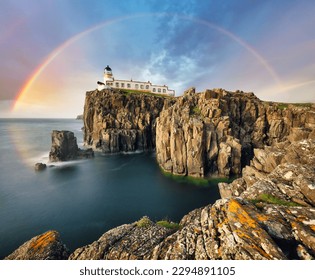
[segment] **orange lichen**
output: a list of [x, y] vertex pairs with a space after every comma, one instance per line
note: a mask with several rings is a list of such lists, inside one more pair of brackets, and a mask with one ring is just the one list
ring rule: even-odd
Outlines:
[[268, 218], [268, 216], [261, 214], [257, 214], [256, 217], [258, 221], [263, 222], [267, 221], [271, 218]]
[[314, 232], [315, 230], [315, 225], [310, 225], [310, 227]]
[[256, 239], [251, 236], [240, 230], [235, 230], [234, 232], [243, 240], [247, 242], [242, 246], [244, 246], [250, 248], [253, 250], [257, 251], [259, 254], [267, 259], [270, 259], [270, 255], [269, 255], [260, 247], [256, 245], [257, 241]]
[[306, 221], [308, 218], [306, 216], [300, 215], [298, 217], [297, 215], [297, 219], [296, 217], [297, 221], [302, 222]]
[[247, 226], [251, 228], [256, 228], [257, 226], [257, 222], [247, 213], [242, 205], [237, 201], [233, 199], [232, 198], [228, 206], [228, 211], [234, 215], [235, 215], [235, 219], [236, 221], [241, 223], [243, 226]]
[[30, 244], [30, 247], [35, 250], [42, 250], [50, 244], [56, 240], [56, 236], [55, 232], [51, 231], [48, 231], [40, 236]]
[[225, 225], [226, 225], [228, 221], [229, 220], [225, 219], [224, 220], [216, 225], [217, 228], [221, 228]]

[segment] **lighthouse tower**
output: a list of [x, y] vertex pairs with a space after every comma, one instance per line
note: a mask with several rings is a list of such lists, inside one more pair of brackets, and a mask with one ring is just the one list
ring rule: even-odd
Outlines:
[[104, 83], [106, 86], [107, 82], [112, 81], [114, 80], [113, 73], [112, 75], [112, 70], [109, 66], [108, 64], [104, 69]]

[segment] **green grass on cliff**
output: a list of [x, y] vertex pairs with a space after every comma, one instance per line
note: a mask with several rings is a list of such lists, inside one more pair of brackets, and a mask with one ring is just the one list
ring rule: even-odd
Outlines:
[[147, 228], [148, 227], [152, 225], [152, 223], [150, 219], [146, 216], [143, 217], [139, 220], [136, 222], [136, 226], [139, 227]]
[[163, 94], [159, 94], [148, 92], [134, 90], [130, 90], [124, 89], [120, 91], [124, 92], [123, 93], [123, 94], [128, 95], [145, 95], [159, 97], [167, 98], [171, 98], [173, 97]]
[[190, 115], [199, 116], [201, 116], [201, 109], [197, 106], [196, 106], [190, 109]]
[[161, 221], [157, 221], [156, 224], [165, 228], [169, 229], [176, 230], [180, 229], [180, 225], [177, 223], [167, 220], [159, 220]]
[[312, 103], [277, 103], [277, 108], [281, 110], [285, 110], [283, 109], [288, 108], [289, 105], [292, 105], [298, 107], [303, 107], [310, 108], [312, 105]]
[[264, 194], [260, 194], [256, 199], [250, 200], [255, 204], [263, 202], [263, 203], [279, 205], [292, 207], [295, 206], [302, 206], [299, 204], [294, 202], [283, 200], [270, 194], [262, 193]]

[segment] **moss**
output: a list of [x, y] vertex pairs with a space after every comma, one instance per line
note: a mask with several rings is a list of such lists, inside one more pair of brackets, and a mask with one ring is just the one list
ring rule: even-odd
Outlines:
[[288, 107], [289, 104], [285, 103], [278, 103], [277, 106], [278, 109], [283, 110]]
[[294, 206], [302, 206], [299, 204], [294, 202], [283, 200], [270, 194], [261, 194], [255, 199], [251, 200], [253, 204], [254, 203], [256, 205], [262, 202], [266, 203], [271, 204], [293, 207]]
[[180, 175], [176, 175], [166, 171], [165, 172], [162, 168], [161, 171], [165, 177], [171, 178], [171, 179], [176, 181], [180, 183], [185, 183], [192, 184], [197, 186], [201, 186], [205, 187], [212, 186], [216, 185], [221, 182], [230, 183], [236, 178], [215, 177], [211, 178], [204, 178], [188, 176]]
[[157, 221], [156, 224], [160, 226], [164, 227], [168, 229], [177, 230], [180, 228], [180, 225], [177, 223], [167, 220], [159, 220], [161, 221]]
[[190, 113], [188, 114], [196, 116], [201, 116], [201, 109], [197, 106], [190, 108]]
[[152, 225], [152, 221], [146, 216], [142, 217], [139, 221], [136, 222], [136, 226], [138, 227], [142, 227], [146, 228], [151, 226]]
[[312, 103], [277, 103], [277, 108], [281, 110], [285, 110], [283, 109], [288, 108], [289, 105], [292, 105], [297, 107], [301, 107], [310, 108], [312, 105]]

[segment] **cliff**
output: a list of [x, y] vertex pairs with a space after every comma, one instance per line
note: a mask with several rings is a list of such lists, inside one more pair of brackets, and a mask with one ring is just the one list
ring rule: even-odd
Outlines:
[[87, 92], [83, 116], [84, 124], [84, 143], [107, 153], [134, 151], [138, 150], [145, 151], [156, 150], [157, 162], [164, 171], [179, 175], [199, 177], [222, 176], [220, 177], [241, 176], [242, 168], [249, 164], [254, 155], [254, 149], [262, 148], [266, 145], [270, 146], [283, 141], [293, 141], [306, 138], [314, 132], [315, 120], [315, 110], [308, 106], [285, 106], [281, 104], [260, 101], [253, 93], [231, 92], [220, 89], [208, 90], [197, 94], [193, 88], [184, 93], [183, 97], [171, 98], [155, 95], [130, 93], [117, 90], [108, 90]]
[[139, 150], [144, 151], [150, 151], [155, 149], [156, 119], [159, 115], [162, 109], [172, 105], [175, 99], [171, 98], [145, 94], [129, 93], [114, 89], [110, 90], [106, 90], [101, 91], [95, 90], [96, 91], [87, 92], [85, 102], [83, 118], [84, 124], [84, 140], [86, 145], [90, 145], [95, 149], [99, 149], [106, 153], [126, 152]]
[[106, 232], [97, 241], [77, 249], [69, 255], [65, 245], [56, 236], [54, 231], [38, 236], [27, 242], [10, 255], [7, 259], [45, 259], [49, 258], [70, 259], [172, 259], [176, 260], [241, 259], [296, 259], [309, 260], [315, 258], [315, 116], [314, 105], [304, 106], [286, 105], [261, 101], [251, 93], [237, 92], [233, 93], [222, 90], [208, 90], [202, 93], [195, 93], [194, 89], [190, 89], [182, 97], [171, 99], [155, 96], [126, 94], [112, 91], [88, 92], [84, 112], [85, 142], [106, 152], [111, 152], [156, 149], [158, 163], [164, 170], [178, 174], [201, 177], [215, 174], [221, 176], [242, 175], [229, 184], [219, 183], [221, 198], [213, 204], [192, 211], [182, 218], [179, 225], [168, 223], [156, 223], [145, 217], [133, 223], [119, 226]]
[[309, 107], [290, 106], [282, 110], [279, 104], [261, 101], [253, 93], [235, 92], [229, 92], [221, 89], [207, 90], [199, 94], [192, 88], [179, 97], [174, 105], [162, 111], [157, 121], [156, 128], [156, 154], [158, 163], [165, 171], [180, 175], [186, 175], [198, 177], [219, 176], [227, 177], [241, 175], [242, 168], [248, 165], [253, 156], [254, 148], [262, 148], [266, 145], [270, 145], [287, 140], [296, 140], [306, 138], [314, 131], [315, 121], [315, 111]]

